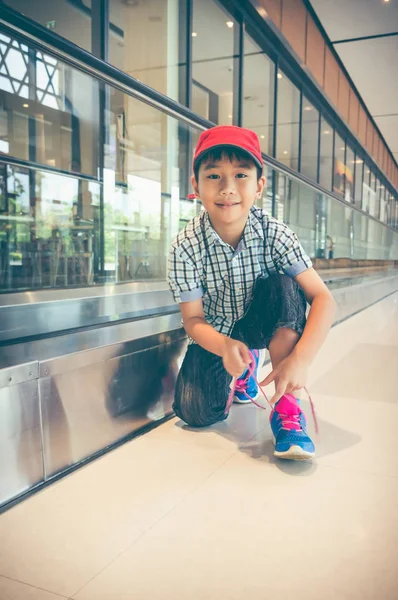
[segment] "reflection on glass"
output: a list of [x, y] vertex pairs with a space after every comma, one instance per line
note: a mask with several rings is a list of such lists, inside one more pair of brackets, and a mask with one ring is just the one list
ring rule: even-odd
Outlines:
[[355, 162], [355, 179], [354, 194], [355, 204], [360, 207], [362, 203], [363, 179], [364, 167], [364, 162], [362, 158], [358, 155], [356, 155]]
[[87, 51], [91, 51], [91, 0], [82, 0], [71, 2], [67, 0], [37, 0], [32, 1], [28, 0], [5, 0], [5, 4], [18, 11], [35, 21], [76, 44]]
[[243, 126], [253, 130], [258, 134], [260, 141], [262, 151], [267, 154], [273, 155], [273, 129], [274, 107], [274, 72], [275, 68], [274, 64], [268, 56], [253, 41], [248, 34], [245, 34], [244, 41], [244, 59]]
[[378, 187], [378, 196], [380, 209], [379, 216], [381, 222], [386, 223], [388, 219], [388, 202], [386, 202], [386, 191], [385, 187], [381, 184], [379, 184]]
[[305, 175], [317, 182], [318, 147], [319, 131], [319, 113], [311, 103], [303, 96], [302, 111], [302, 123], [301, 146], [301, 160], [300, 171]]
[[333, 191], [344, 197], [347, 185], [349, 186], [353, 186], [353, 182], [352, 171], [346, 167], [345, 160], [345, 143], [339, 135], [335, 132], [334, 155], [333, 187]]
[[369, 198], [369, 212], [371, 216], [376, 217], [378, 213], [377, 201], [376, 186], [376, 178], [373, 172], [371, 170], [370, 175], [370, 181], [369, 185], [370, 189]]
[[329, 198], [327, 214], [327, 234], [330, 238], [329, 243], [330, 247], [330, 241], [333, 245], [333, 258], [353, 258], [353, 249], [352, 244], [353, 238], [352, 209], [337, 201]]
[[285, 221], [295, 232], [298, 236], [305, 250], [310, 257], [316, 257], [316, 252], [315, 244], [316, 234], [315, 219], [317, 200], [317, 193], [308, 186], [289, 179], [285, 217]]
[[356, 259], [366, 259], [368, 256], [368, 226], [369, 220], [367, 216], [360, 213], [355, 210], [353, 214], [354, 238], [355, 250], [354, 255]]
[[319, 182], [325, 189], [330, 190], [332, 189], [333, 150], [333, 129], [326, 120], [322, 116], [321, 121], [321, 129], [320, 152], [320, 173]]
[[193, 31], [194, 35], [192, 39], [192, 94], [195, 99], [196, 112], [201, 116], [217, 124], [232, 124], [234, 107], [233, 91], [234, 73], [237, 68], [237, 59], [234, 55], [234, 38], [237, 27], [236, 21], [213, 0], [193, 0]]
[[354, 202], [354, 179], [355, 165], [354, 152], [347, 143], [346, 152], [346, 165], [345, 172], [346, 176], [345, 189], [345, 200], [348, 202]]
[[[109, 98], [109, 108], [104, 112], [105, 142], [102, 147], [99, 134], [99, 91], [97, 81], [37, 51], [35, 62], [42, 65], [41, 77], [48, 77], [45, 91], [36, 85], [29, 93], [36, 98], [26, 102], [16, 93], [1, 92], [3, 109], [0, 113], [1, 150], [16, 158], [24, 158], [43, 165], [42, 169], [34, 170], [3, 165], [0, 171], [0, 261], [2, 270], [0, 289], [6, 291], [52, 287], [83, 286], [98, 283], [132, 281], [165, 278], [167, 256], [171, 242], [178, 232], [200, 209], [200, 201], [187, 199], [192, 149], [199, 132], [140, 101], [109, 87], [104, 88], [105, 97]], [[52, 108], [43, 105], [47, 94], [58, 103]], [[99, 158], [102, 153], [104, 169]]]
[[[10, 291], [18, 289], [50, 288], [93, 284], [94, 238], [96, 234], [94, 226], [92, 194], [87, 195], [87, 182], [76, 178], [43, 171], [36, 171], [6, 165], [2, 167], [2, 196], [0, 220], [0, 256], [1, 266], [0, 289]], [[99, 195], [99, 186], [90, 188]]]
[[[0, 83], [1, 91], [0, 121], [2, 125], [0, 132], [0, 140], [2, 151], [15, 157], [40, 163], [63, 170], [93, 175], [97, 175], [98, 105], [98, 82], [81, 72], [70, 67], [39, 51], [30, 53], [17, 42], [18, 53], [25, 65], [21, 78], [16, 78], [17, 73], [14, 69], [7, 50], [15, 41], [3, 35], [0, 51], [10, 74], [7, 87]], [[29, 90], [29, 94], [22, 94], [24, 86]], [[23, 96], [28, 96], [27, 102]]]
[[186, 67], [179, 55], [179, 0], [153, 0], [149, 2], [134, 2], [122, 0], [110, 0], [109, 5], [110, 26], [109, 31], [109, 61], [113, 65], [163, 94], [179, 101], [179, 75]]
[[276, 158], [281, 162], [293, 169], [298, 170], [299, 132], [300, 102], [300, 92], [286, 76], [279, 70], [278, 77], [277, 138]]

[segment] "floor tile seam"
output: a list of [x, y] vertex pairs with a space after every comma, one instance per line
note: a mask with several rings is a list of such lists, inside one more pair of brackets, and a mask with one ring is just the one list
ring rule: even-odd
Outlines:
[[227, 457], [225, 459], [216, 469], [207, 474], [200, 482], [182, 496], [179, 500], [154, 522], [137, 536], [135, 539], [106, 565], [92, 577], [71, 596], [70, 600], [76, 600], [76, 596], [94, 580], [98, 577], [123, 555], [127, 552], [134, 546], [154, 528], [164, 519], [170, 514], [182, 503], [190, 496], [196, 492], [200, 487], [229, 461], [238, 451], [237, 449]]
[[73, 600], [68, 597], [48, 589], [34, 585], [35, 584], [28, 583], [19, 579], [14, 578], [4, 574], [0, 573], [0, 577], [2, 577], [5, 579], [28, 586], [29, 587], [51, 594], [60, 598], [63, 600]]
[[316, 468], [330, 468], [336, 470], [338, 470], [370, 476], [376, 479], [382, 480], [387, 481], [385, 480], [396, 482], [398, 483], [398, 476], [391, 476], [379, 473], [365, 469], [366, 468], [348, 466], [329, 463], [323, 463], [315, 462]]

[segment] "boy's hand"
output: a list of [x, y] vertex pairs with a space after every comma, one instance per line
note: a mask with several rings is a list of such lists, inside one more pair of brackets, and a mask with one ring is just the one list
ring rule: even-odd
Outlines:
[[308, 375], [308, 363], [304, 360], [293, 353], [277, 365], [278, 366], [259, 384], [263, 387], [274, 381], [275, 383], [275, 393], [270, 401], [271, 405], [275, 403], [286, 393], [294, 394], [294, 392], [301, 389], [306, 386]]
[[225, 349], [222, 356], [224, 367], [230, 375], [236, 378], [243, 374], [248, 367], [252, 360], [249, 350], [245, 344], [239, 341], [230, 338], [226, 338], [225, 343]]

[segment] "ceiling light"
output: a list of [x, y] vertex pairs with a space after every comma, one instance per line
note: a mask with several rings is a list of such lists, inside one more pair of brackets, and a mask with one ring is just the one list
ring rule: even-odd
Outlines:
[[289, 153], [285, 150], [284, 152], [283, 150], [283, 154], [286, 155]]
[[29, 104], [25, 103], [23, 105], [24, 108], [28, 108], [29, 106]]
[[385, 4], [386, 3], [390, 2], [390, 0], [384, 0]]
[[261, 137], [260, 135], [261, 139], [265, 139], [265, 135], [261, 135]]
[[280, 73], [277, 74], [278, 79], [282, 79], [283, 77], [284, 76]]
[[198, 34], [196, 32], [192, 32], [192, 37], [197, 37]]
[[311, 111], [312, 109], [312, 107], [311, 106], [307, 106], [303, 109], [306, 111]]
[[363, 160], [359, 159], [358, 159], [354, 162], [357, 164], [362, 164], [363, 162]]
[[330, 130], [325, 130], [324, 129], [323, 134], [327, 135], [331, 133]]
[[232, 119], [232, 115], [228, 115], [228, 118]]
[[340, 150], [344, 151], [345, 150], [345, 146], [341, 147], [340, 146]]
[[228, 28], [232, 29], [234, 25], [235, 24], [231, 21], [227, 21], [226, 24]]

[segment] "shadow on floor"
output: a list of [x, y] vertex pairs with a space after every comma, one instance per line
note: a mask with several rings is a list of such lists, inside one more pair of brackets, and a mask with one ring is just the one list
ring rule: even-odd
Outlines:
[[318, 420], [319, 426], [319, 432], [318, 437], [313, 431], [309, 407], [308, 403], [303, 403], [303, 408], [309, 420], [309, 433], [316, 445], [316, 458], [312, 461], [305, 461], [301, 462], [280, 460], [273, 456], [274, 446], [272, 439], [272, 435], [268, 421], [269, 417], [269, 410], [264, 411], [252, 405], [238, 406], [234, 404], [228, 419], [207, 428], [194, 428], [190, 427], [180, 420], [176, 422], [175, 426], [198, 435], [208, 435], [210, 431], [236, 444], [237, 450], [246, 454], [252, 458], [274, 465], [281, 471], [289, 475], [298, 476], [308, 476], [316, 470], [317, 466], [316, 459], [339, 452], [358, 444], [362, 440], [361, 436], [348, 430], [334, 425], [326, 421]]

